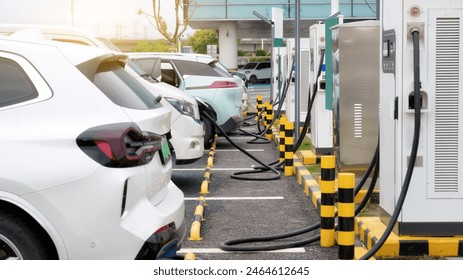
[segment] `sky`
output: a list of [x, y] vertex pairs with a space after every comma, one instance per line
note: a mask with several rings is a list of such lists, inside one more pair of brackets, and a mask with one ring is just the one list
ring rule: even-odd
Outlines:
[[[56, 25], [73, 25], [80, 28], [85, 28], [105, 37], [135, 39], [154, 39], [163, 38], [148, 21], [145, 16], [136, 15], [136, 12], [140, 9], [152, 15], [152, 0], [1, 0], [0, 5], [0, 22], [5, 23], [51, 24]], [[161, 5], [162, 13], [170, 25], [169, 31], [173, 29], [174, 17], [172, 0], [161, 0]], [[187, 33], [193, 32], [190, 28]]]

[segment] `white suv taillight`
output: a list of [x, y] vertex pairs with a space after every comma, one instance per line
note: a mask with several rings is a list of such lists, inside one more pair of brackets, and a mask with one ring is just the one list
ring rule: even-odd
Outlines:
[[208, 88], [234, 88], [238, 87], [238, 84], [234, 82], [226, 81], [216, 81], [212, 83]]
[[154, 154], [158, 151], [162, 152], [162, 143], [163, 137], [157, 134], [148, 132], [142, 132], [135, 123], [118, 123], [90, 128], [79, 135], [76, 140], [77, 144], [82, 151], [94, 160], [104, 166], [118, 168], [131, 167], [145, 164], [150, 162], [153, 158]]

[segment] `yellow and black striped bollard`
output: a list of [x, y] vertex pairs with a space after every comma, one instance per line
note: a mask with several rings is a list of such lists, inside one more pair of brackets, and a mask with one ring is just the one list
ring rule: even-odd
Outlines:
[[261, 95], [257, 95], [256, 98], [256, 121], [259, 122], [260, 122], [259, 117], [261, 113], [263, 110], [263, 100]]
[[338, 206], [337, 204], [338, 211], [338, 259], [349, 260], [353, 260], [355, 252], [355, 210], [354, 197], [355, 175], [354, 173], [338, 173]]
[[287, 122], [287, 120], [285, 117], [281, 117], [280, 119], [279, 132], [280, 137], [279, 141], [279, 162], [284, 162], [285, 160], [285, 141], [286, 135], [285, 126]]
[[273, 120], [273, 107], [270, 102], [265, 102], [265, 107], [266, 113], [265, 117], [266, 121], [266, 130], [267, 128], [265, 135], [268, 140], [272, 140], [272, 130], [270, 126]]
[[294, 123], [292, 122], [286, 122], [285, 125], [285, 165], [284, 170], [285, 176], [290, 176], [294, 175], [294, 166], [293, 157], [294, 153], [293, 149], [294, 141], [293, 133], [294, 127]]
[[320, 184], [321, 194], [321, 198], [320, 215], [321, 219], [320, 242], [321, 247], [331, 247], [335, 245], [335, 156], [321, 156], [321, 179]]

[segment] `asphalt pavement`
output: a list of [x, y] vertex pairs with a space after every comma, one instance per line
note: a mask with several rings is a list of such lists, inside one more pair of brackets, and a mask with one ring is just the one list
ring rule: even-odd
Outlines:
[[[173, 167], [172, 181], [185, 193], [187, 229], [187, 238], [190, 234], [190, 228], [193, 221], [198, 196], [204, 196], [207, 205], [204, 209], [204, 219], [201, 223], [200, 233], [202, 240], [198, 241], [185, 240], [180, 253], [193, 252], [197, 258], [204, 260], [330, 260], [337, 259], [337, 247], [327, 248], [322, 248], [318, 241], [296, 247], [273, 251], [229, 252], [219, 249], [220, 243], [232, 239], [274, 235], [298, 230], [320, 222], [320, 218], [317, 210], [305, 195], [303, 189], [294, 176], [285, 177], [282, 170], [280, 179], [260, 181], [248, 180], [240, 180], [231, 178], [231, 174], [235, 172], [249, 169], [260, 164], [234, 147], [224, 136], [218, 135], [216, 142], [216, 148], [208, 190], [209, 194], [200, 194], [201, 184], [207, 164], [209, 150], [205, 151], [204, 157], [195, 163]], [[267, 164], [278, 159], [278, 147], [274, 141], [267, 144], [252, 144], [248, 142], [255, 137], [245, 135], [239, 131], [230, 135], [232, 141], [262, 162]], [[281, 240], [258, 243], [242, 244], [246, 246], [270, 245], [307, 239], [320, 234], [318, 229], [311, 232]], [[263, 179], [274, 176], [274, 172], [265, 172], [260, 174], [250, 175]], [[242, 128], [249, 132], [257, 132], [257, 126], [249, 126]]]

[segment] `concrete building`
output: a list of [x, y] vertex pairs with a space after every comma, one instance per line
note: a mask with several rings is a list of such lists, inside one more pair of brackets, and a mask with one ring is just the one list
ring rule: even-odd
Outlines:
[[[220, 57], [223, 64], [230, 68], [237, 68], [237, 45], [238, 39], [249, 38], [271, 38], [271, 28], [269, 24], [253, 15], [253, 10], [268, 19], [272, 20], [272, 8], [282, 8], [284, 19], [283, 34], [284, 38], [294, 38], [295, 34], [295, 0], [196, 0], [193, 8], [194, 12], [189, 25], [194, 29], [218, 29], [219, 37], [220, 52], [228, 54]], [[309, 29], [311, 25], [327, 18], [331, 15], [331, 0], [300, 0], [300, 31], [301, 37], [309, 37]], [[339, 11], [344, 17], [345, 22], [368, 19], [375, 19], [376, 7], [376, 0], [339, 0]]]

